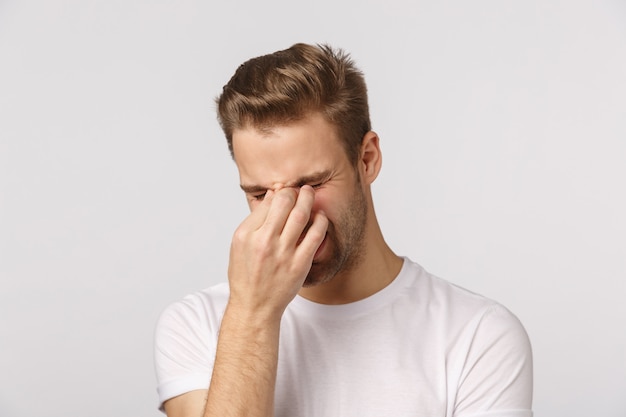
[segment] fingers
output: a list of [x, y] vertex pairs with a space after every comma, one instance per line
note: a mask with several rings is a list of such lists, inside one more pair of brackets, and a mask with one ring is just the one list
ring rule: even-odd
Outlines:
[[315, 192], [311, 186], [304, 186], [300, 188], [295, 204], [289, 213], [281, 234], [281, 239], [283, 243], [289, 246], [292, 246], [296, 244], [300, 238], [308, 223], [311, 216], [311, 212], [315, 198]]
[[275, 192], [271, 190], [268, 190], [262, 202], [249, 214], [240, 226], [251, 230], [255, 230], [262, 226], [265, 221], [271, 206], [271, 203], [273, 199]]
[[274, 193], [271, 199], [270, 206], [262, 226], [270, 233], [277, 236], [281, 234], [289, 216], [298, 199], [298, 191], [293, 188], [282, 188]]
[[311, 214], [315, 199], [315, 192], [311, 186], [304, 186], [300, 189], [286, 188], [268, 192], [264, 200], [255, 204], [253, 211], [235, 232], [232, 240], [228, 274], [231, 291], [231, 300], [237, 298], [241, 304], [254, 308], [264, 308], [273, 305], [282, 311], [300, 289], [312, 264], [316, 252], [322, 243], [327, 232], [329, 222], [323, 212]]
[[317, 250], [325, 238], [329, 222], [326, 216], [323, 212], [318, 212], [312, 215], [312, 222], [303, 239], [296, 250], [297, 256], [305, 258], [307, 262], [312, 262], [314, 256]]
[[295, 247], [308, 224], [311, 216], [311, 212], [315, 198], [315, 192], [312, 187], [306, 185], [298, 189], [290, 187], [280, 189], [274, 192], [269, 190], [264, 199], [253, 211], [245, 221], [245, 228], [250, 231], [264, 229], [267, 237], [274, 236], [280, 239], [281, 243], [288, 247]]

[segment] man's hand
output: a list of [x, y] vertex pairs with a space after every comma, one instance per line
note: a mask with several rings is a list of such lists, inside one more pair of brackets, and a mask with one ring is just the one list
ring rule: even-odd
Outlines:
[[300, 289], [311, 267], [315, 252], [323, 241], [329, 222], [324, 213], [312, 213], [314, 190], [309, 186], [304, 186], [298, 190], [294, 188], [282, 188], [275, 192], [269, 191], [265, 198], [241, 224], [234, 235], [231, 247], [229, 270], [230, 296], [220, 327], [211, 383], [208, 391], [192, 391], [167, 401], [164, 406], [168, 417], [189, 417], [203, 415], [207, 417], [272, 417], [274, 409], [274, 394], [277, 370], [280, 322], [284, 310]]
[[293, 188], [283, 188], [274, 192], [268, 191], [265, 198], [244, 221], [235, 232], [231, 247], [229, 269], [230, 297], [229, 306], [240, 312], [279, 320], [287, 305], [295, 296], [301, 287], [311, 267], [314, 255], [324, 238], [329, 222], [323, 213], [312, 213], [315, 193], [312, 187], [304, 186], [299, 189]]

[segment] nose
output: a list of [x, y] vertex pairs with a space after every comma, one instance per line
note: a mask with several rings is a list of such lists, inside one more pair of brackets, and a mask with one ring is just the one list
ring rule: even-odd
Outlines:
[[278, 192], [280, 189], [285, 188], [285, 187], [284, 183], [275, 183], [271, 188], [274, 192]]

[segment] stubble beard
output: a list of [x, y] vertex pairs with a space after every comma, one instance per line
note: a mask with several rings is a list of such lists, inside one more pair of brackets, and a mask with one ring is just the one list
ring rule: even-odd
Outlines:
[[305, 288], [329, 282], [338, 274], [348, 272], [357, 266], [365, 255], [364, 250], [365, 245], [364, 238], [366, 227], [368, 211], [367, 200], [358, 182], [354, 191], [354, 197], [350, 206], [342, 212], [338, 221], [329, 225], [325, 243], [332, 251], [329, 258], [313, 264], [303, 284]]

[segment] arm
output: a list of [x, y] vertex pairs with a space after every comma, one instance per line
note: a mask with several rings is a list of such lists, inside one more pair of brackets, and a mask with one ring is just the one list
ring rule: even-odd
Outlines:
[[247, 317], [243, 314], [239, 314], [229, 305], [222, 321], [210, 390], [195, 390], [169, 400], [163, 405], [168, 417], [207, 416], [237, 416], [241, 415], [260, 416], [273, 416], [273, 399], [278, 351], [278, 335], [279, 323], [275, 324], [258, 317]]
[[[281, 189], [274, 194], [269, 191], [264, 201], [258, 205], [236, 231], [232, 241], [229, 268], [230, 297], [221, 323], [212, 378], [208, 392], [203, 390], [193, 391], [167, 401], [164, 405], [168, 417], [227, 416], [268, 417], [273, 416], [280, 322], [284, 310], [300, 289], [311, 266], [314, 254], [324, 238], [328, 222], [322, 213], [311, 214], [315, 192], [310, 186], [304, 186], [298, 191], [292, 188]], [[309, 222], [310, 226], [301, 242], [300, 237]]]

